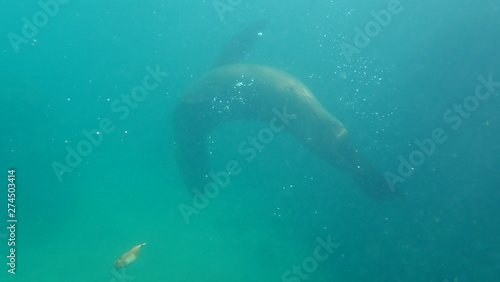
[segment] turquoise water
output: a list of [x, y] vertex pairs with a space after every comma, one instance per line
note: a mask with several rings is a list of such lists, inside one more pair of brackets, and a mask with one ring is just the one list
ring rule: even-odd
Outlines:
[[[497, 281], [500, 277], [499, 206], [500, 166], [500, 85], [499, 27], [500, 7], [498, 1], [364, 1], [190, 1], [140, 1], [42, 1], [38, 3], [4, 3], [1, 22], [0, 162], [2, 222], [0, 232], [0, 281], [435, 281]], [[369, 199], [345, 173], [335, 169], [299, 145], [288, 133], [278, 133], [250, 163], [237, 150], [239, 144], [268, 125], [253, 121], [233, 121], [216, 128], [209, 141], [212, 166], [218, 172], [232, 159], [241, 163], [241, 173], [231, 177], [230, 183], [187, 223], [178, 206], [193, 203], [176, 167], [172, 130], [172, 110], [187, 88], [208, 70], [226, 42], [237, 32], [261, 18], [270, 22], [244, 61], [272, 66], [292, 74], [309, 87], [324, 107], [345, 124], [357, 149], [379, 169], [399, 177], [398, 188], [406, 192], [405, 199], [379, 203]], [[7, 229], [8, 169], [15, 169], [15, 233]], [[113, 264], [124, 252], [146, 241], [139, 258], [123, 272], [115, 272]], [[131, 105], [121, 100], [154, 72], [159, 73], [147, 94]], [[15, 238], [15, 274], [8, 273], [10, 256], [9, 236]], [[397, 172], [402, 162], [413, 160], [412, 170]], [[84, 153], [78, 158], [67, 156], [72, 149]]]

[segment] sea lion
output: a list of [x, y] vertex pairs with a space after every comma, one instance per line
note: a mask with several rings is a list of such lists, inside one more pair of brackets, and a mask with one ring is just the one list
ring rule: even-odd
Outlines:
[[116, 270], [123, 268], [128, 266], [136, 260], [139, 255], [140, 251], [140, 248], [145, 245], [146, 245], [146, 243], [142, 243], [142, 244], [136, 246], [129, 251], [124, 254], [114, 263]]
[[[213, 128], [226, 121], [242, 119], [252, 119], [268, 122], [275, 116], [278, 110], [292, 117], [284, 129], [293, 136], [304, 146], [336, 168], [346, 171], [370, 196], [379, 199], [392, 196], [392, 192], [385, 180], [383, 174], [379, 172], [357, 152], [350, 139], [347, 130], [341, 122], [325, 110], [312, 93], [301, 81], [289, 74], [268, 66], [253, 64], [232, 63], [220, 58], [216, 61], [225, 63], [210, 70], [195, 83], [180, 100], [176, 107], [173, 120], [176, 158], [178, 167], [189, 189], [201, 189], [207, 182], [211, 169], [206, 139]], [[236, 52], [246, 52], [251, 44], [237, 44], [237, 41], [249, 36], [255, 37], [258, 29], [262, 27], [261, 23], [249, 27], [233, 38], [225, 49], [236, 46]], [[231, 57], [241, 58], [230, 51]], [[245, 42], [254, 42], [248, 38]]]

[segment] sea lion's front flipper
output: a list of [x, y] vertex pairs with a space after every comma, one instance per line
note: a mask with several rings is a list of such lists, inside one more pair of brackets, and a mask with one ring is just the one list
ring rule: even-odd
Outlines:
[[260, 32], [268, 25], [268, 20], [261, 20], [247, 27], [238, 33], [233, 36], [230, 41], [226, 43], [226, 44], [219, 54], [212, 67], [215, 68], [223, 65], [237, 63], [239, 62], [246, 56], [258, 37]]
[[211, 115], [206, 109], [210, 107], [206, 102], [191, 102], [186, 99], [182, 99], [176, 106], [173, 119], [175, 155], [177, 166], [189, 191], [193, 191], [194, 188], [201, 189], [206, 183], [208, 175], [210, 171], [210, 161], [206, 141], [208, 133], [213, 127], [210, 123]]
[[404, 193], [400, 189], [390, 186], [385, 177], [383, 173], [382, 173], [371, 164], [360, 157], [358, 157], [356, 161], [356, 165], [353, 169], [348, 171], [352, 177], [367, 195], [371, 198], [379, 202], [383, 202], [387, 200], [396, 199], [404, 199]]

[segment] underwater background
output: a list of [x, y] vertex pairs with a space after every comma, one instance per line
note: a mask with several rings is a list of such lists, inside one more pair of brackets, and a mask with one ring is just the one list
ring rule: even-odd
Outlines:
[[[500, 95], [500, 3], [496, 0], [283, 1], [222, 0], [218, 1], [95, 1], [44, 0], [34, 1], [4, 1], [1, 14], [0, 67], [0, 214], [0, 281], [469, 281], [499, 281], [500, 275]], [[401, 177], [397, 187], [406, 193], [405, 199], [378, 203], [367, 197], [345, 173], [335, 169], [303, 147], [287, 133], [280, 133], [249, 163], [238, 153], [237, 146], [268, 125], [254, 121], [233, 121], [216, 128], [209, 141], [213, 171], [222, 170], [230, 159], [240, 161], [242, 170], [208, 205], [186, 220], [179, 208], [181, 204], [192, 205], [192, 196], [183, 183], [175, 163], [171, 114], [180, 97], [211, 65], [232, 35], [262, 18], [270, 21], [244, 61], [271, 66], [293, 75], [309, 87], [323, 106], [346, 126], [358, 150], [382, 171]], [[8, 169], [15, 169], [16, 199], [15, 274], [9, 273], [11, 232], [8, 221]], [[132, 107], [121, 101], [150, 73], [160, 70], [156, 85]], [[145, 241], [139, 259], [118, 273], [112, 264], [124, 253]], [[438, 129], [444, 141], [422, 149], [422, 140], [431, 140]], [[414, 162], [409, 171], [397, 172], [403, 162]], [[86, 153], [79, 157], [68, 157], [74, 149]]]

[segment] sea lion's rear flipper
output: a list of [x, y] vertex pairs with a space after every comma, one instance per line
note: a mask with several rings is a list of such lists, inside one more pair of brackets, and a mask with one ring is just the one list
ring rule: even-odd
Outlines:
[[213, 65], [213, 68], [228, 64], [237, 63], [241, 61], [248, 53], [251, 48], [264, 28], [268, 25], [268, 20], [261, 20], [247, 27], [238, 33], [234, 35], [228, 43], [224, 47], [219, 54]]

